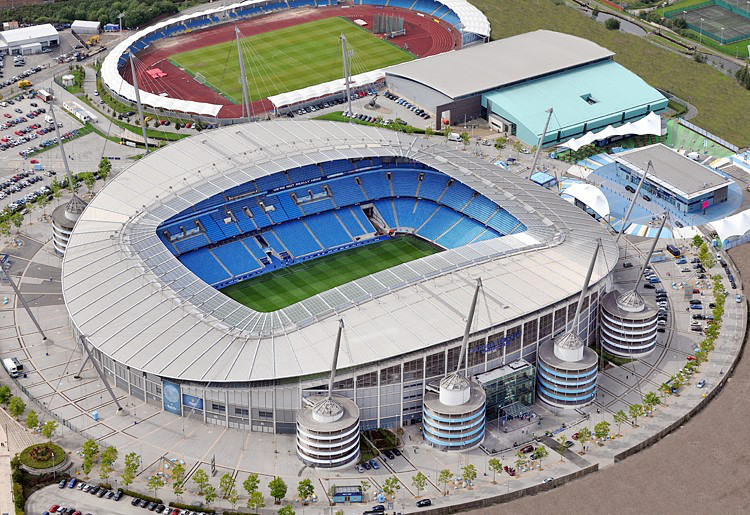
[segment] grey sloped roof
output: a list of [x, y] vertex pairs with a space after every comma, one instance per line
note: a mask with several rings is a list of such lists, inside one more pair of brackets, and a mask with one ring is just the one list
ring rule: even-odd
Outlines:
[[452, 98], [456, 98], [487, 91], [612, 57], [615, 53], [588, 40], [567, 34], [546, 30], [537, 30], [461, 50], [436, 55], [384, 68], [387, 75], [399, 76], [428, 86]]
[[[595, 283], [614, 267], [618, 250], [612, 238], [592, 218], [551, 192], [447, 145], [443, 140], [418, 138], [380, 129], [331, 122], [285, 121], [230, 126], [201, 133], [159, 150], [132, 165], [105, 186], [84, 211], [72, 235], [63, 262], [63, 295], [74, 325], [104, 354], [128, 366], [161, 376], [213, 382], [286, 378], [328, 371], [339, 317], [346, 321], [345, 342], [351, 351], [339, 356], [340, 369], [386, 360], [461, 337], [476, 278], [482, 276], [487, 309], [477, 310], [476, 330], [494, 327], [579, 293], [595, 238], [603, 238], [604, 253], [591, 281]], [[162, 221], [213, 194], [296, 163], [302, 164], [346, 157], [395, 155], [413, 158], [443, 171], [499, 203], [529, 228], [525, 232], [458, 248], [406, 263], [341, 286], [272, 313], [255, 312], [211, 288], [180, 263], [158, 239], [155, 230]]]

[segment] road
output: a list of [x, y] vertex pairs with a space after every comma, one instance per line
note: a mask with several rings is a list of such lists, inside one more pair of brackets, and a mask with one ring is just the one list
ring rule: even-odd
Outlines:
[[[740, 361], [733, 376], [719, 395], [685, 425], [653, 446], [621, 462], [546, 493], [524, 498], [502, 506], [474, 511], [478, 515], [494, 515], [501, 511], [517, 514], [560, 513], [575, 513], [579, 515], [609, 513], [703, 514], [708, 513], [737, 514], [750, 512], [750, 494], [748, 474], [750, 467], [750, 447], [746, 443], [747, 426], [750, 409], [750, 358], [746, 354]], [[750, 243], [728, 251], [744, 278], [750, 277]], [[730, 291], [727, 302], [733, 302], [735, 289]]]

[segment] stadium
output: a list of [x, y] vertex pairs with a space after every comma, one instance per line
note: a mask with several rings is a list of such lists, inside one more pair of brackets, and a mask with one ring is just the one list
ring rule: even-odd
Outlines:
[[243, 116], [238, 50], [235, 41], [235, 29], [241, 34], [243, 57], [250, 87], [251, 113], [256, 117], [290, 104], [329, 97], [342, 91], [344, 87], [340, 34], [344, 33], [354, 54], [352, 65], [352, 84], [357, 90], [372, 91], [383, 85], [383, 67], [484, 42], [489, 38], [489, 23], [480, 11], [464, 0], [358, 0], [353, 3], [316, 0], [296, 0], [281, 2], [270, 0], [250, 0], [159, 22], [137, 32], [117, 45], [104, 60], [101, 71], [102, 83], [115, 98], [131, 105], [136, 100], [129, 58], [134, 55], [134, 67], [142, 102], [151, 113], [167, 112], [177, 117], [187, 115], [204, 121], [228, 123]]
[[[597, 333], [599, 299], [611, 288], [611, 276], [618, 259], [617, 245], [606, 229], [578, 208], [523, 177], [497, 173], [496, 167], [447, 144], [376, 128], [325, 122], [292, 120], [228, 126], [182, 140], [141, 159], [109, 182], [87, 207], [71, 235], [63, 263], [62, 291], [75, 334], [89, 342], [109, 381], [132, 396], [172, 413], [217, 425], [259, 432], [294, 433], [296, 416], [305, 399], [327, 389], [339, 319], [344, 326], [334, 390], [358, 405], [362, 429], [418, 424], [428, 384], [456, 369], [476, 281], [483, 283], [461, 368], [468, 378], [522, 358], [535, 364], [539, 347], [569, 329], [588, 270], [592, 275], [575, 333], [591, 346]], [[557, 399], [561, 405], [578, 401], [577, 389]], [[598, 239], [602, 250], [591, 264]]]

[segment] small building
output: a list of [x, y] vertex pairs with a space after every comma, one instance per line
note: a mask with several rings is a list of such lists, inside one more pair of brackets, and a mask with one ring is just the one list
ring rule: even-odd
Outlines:
[[89, 111], [76, 102], [68, 101], [63, 103], [63, 108], [66, 110], [82, 122], [85, 123], [96, 123], [99, 119]]
[[101, 23], [97, 21], [75, 20], [71, 26], [71, 30], [77, 34], [99, 34], [101, 27]]
[[490, 421], [503, 417], [514, 416], [506, 412], [506, 408], [518, 403], [530, 408], [534, 401], [535, 381], [535, 368], [525, 360], [521, 359], [476, 376], [476, 380], [484, 389], [486, 396], [486, 418]]
[[119, 24], [109, 23], [105, 25], [104, 30], [106, 32], [116, 32], [120, 30]]
[[19, 23], [16, 21], [11, 21], [9, 22], [3, 22], [3, 31], [6, 31], [19, 28]]
[[550, 189], [557, 185], [557, 181], [555, 177], [551, 175], [541, 171], [537, 171], [530, 176], [531, 181], [545, 188]]
[[59, 34], [52, 24], [44, 24], [34, 26], [21, 28], [0, 32], [0, 53], [5, 53], [13, 55], [20, 55], [24, 53], [22, 47], [26, 47], [27, 53], [40, 53], [44, 48], [54, 47], [59, 45]]
[[335, 486], [332, 502], [337, 503], [355, 503], [363, 502], [363, 492], [361, 486]]
[[729, 186], [734, 182], [716, 171], [674, 151], [662, 144], [656, 144], [613, 155], [614, 162], [602, 167], [601, 172], [604, 173], [614, 167], [617, 177], [635, 188], [640, 181], [650, 161], [652, 166], [645, 180], [641, 192], [681, 213], [697, 213], [728, 200]]
[[66, 74], [61, 77], [63, 87], [64, 86], [67, 87], [73, 86], [75, 83], [75, 76], [71, 74]]

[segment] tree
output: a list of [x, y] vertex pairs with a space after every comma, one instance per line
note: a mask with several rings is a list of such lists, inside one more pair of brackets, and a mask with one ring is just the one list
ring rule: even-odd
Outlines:
[[561, 435], [558, 439], [557, 441], [556, 450], [560, 455], [560, 460], [562, 463], [563, 459], [563, 455], [566, 449], [566, 437], [565, 435]]
[[85, 441], [82, 447], [83, 462], [82, 467], [85, 474], [88, 475], [92, 469], [93, 463], [99, 453], [99, 447], [95, 440], [91, 439]]
[[581, 453], [585, 453], [585, 444], [589, 441], [591, 440], [591, 432], [589, 428], [585, 427], [579, 431], [579, 435], [578, 439], [584, 449]]
[[620, 29], [620, 21], [615, 18], [608, 18], [605, 22], [604, 24], [606, 29], [615, 31]]
[[515, 140], [513, 143], [512, 147], [514, 152], [518, 153], [522, 150], [523, 146], [523, 145], [520, 140]]
[[1, 222], [0, 223], [0, 234], [7, 238], [11, 235], [11, 224], [10, 220], [7, 219]]
[[209, 505], [216, 500], [217, 496], [218, 496], [216, 488], [212, 484], [207, 484], [204, 489], [203, 495], [205, 501], [207, 505]]
[[291, 506], [292, 505], [288, 505], [284, 506], [278, 510], [278, 515], [295, 515], [295, 512]]
[[147, 488], [154, 493], [154, 497], [156, 498], [158, 490], [165, 486], [164, 479], [160, 476], [155, 474], [149, 478], [149, 480], [147, 484]]
[[431, 126], [430, 128], [429, 125], [425, 130], [425, 136], [428, 138], [434, 134], [434, 131]]
[[102, 181], [106, 181], [108, 176], [111, 171], [111, 163], [107, 157], [102, 157], [99, 164], [98, 168], [98, 172], [100, 177]]
[[54, 420], [50, 420], [42, 425], [41, 431], [42, 435], [50, 441], [54, 435], [58, 426], [57, 422]]
[[645, 394], [643, 401], [648, 408], [649, 412], [653, 412], [653, 409], [658, 405], [662, 403], [658, 395], [654, 392], [649, 392]]
[[463, 467], [463, 476], [464, 480], [471, 482], [475, 481], [477, 477], [477, 472], [476, 468], [473, 464], [469, 464]]
[[103, 480], [108, 478], [113, 469], [113, 466], [117, 459], [118, 455], [117, 449], [113, 446], [109, 446], [102, 452], [101, 459], [100, 476]]
[[703, 242], [703, 240], [700, 234], [695, 234], [692, 240], [692, 246], [697, 247], [695, 248], [700, 248]]
[[193, 475], [193, 481], [198, 487], [199, 491], [199, 495], [204, 495], [205, 489], [209, 484], [209, 478], [206, 472], [202, 469], [198, 469]]
[[620, 432], [621, 424], [627, 422], [628, 418], [624, 411], [620, 410], [613, 415], [613, 420], [616, 425], [617, 423], [618, 429], [618, 435], [620, 435]]
[[229, 472], [221, 476], [219, 484], [219, 491], [221, 494], [222, 498], [227, 499], [232, 490], [235, 488], [236, 481]]
[[125, 457], [125, 465], [121, 480], [124, 486], [128, 487], [133, 481], [137, 472], [140, 467], [141, 463], [141, 456], [134, 452], [129, 452]]
[[10, 219], [13, 224], [16, 228], [17, 229], [17, 233], [20, 232], [20, 227], [23, 225], [24, 215], [21, 214], [21, 212], [14, 212], [10, 217]]
[[276, 477], [269, 482], [269, 486], [271, 497], [273, 497], [276, 504], [279, 504], [281, 500], [285, 497], [287, 490], [287, 486], [281, 477]]
[[466, 146], [468, 145], [470, 141], [470, 137], [468, 133], [464, 131], [459, 134], [459, 136], [465, 147]]
[[8, 405], [12, 396], [10, 387], [7, 385], [4, 385], [0, 386], [0, 404], [4, 405]]
[[448, 469], [443, 469], [439, 471], [438, 483], [443, 485], [443, 495], [446, 495], [447, 491], [447, 485], [453, 478], [453, 473]]
[[55, 179], [50, 186], [50, 189], [52, 192], [54, 199], [58, 201], [61, 196], [61, 192], [62, 188], [59, 182]]
[[366, 495], [369, 491], [371, 487], [371, 484], [366, 480], [362, 480], [360, 484], [363, 494], [363, 498], [367, 499], [366, 498]]
[[493, 473], [493, 484], [496, 483], [496, 473], [502, 473], [502, 463], [496, 458], [490, 458], [488, 462], [488, 467]]
[[630, 417], [633, 421], [634, 424], [637, 428], [637, 421], [638, 417], [642, 415], [643, 411], [643, 406], [640, 404], [634, 404], [629, 407], [629, 413]]
[[86, 173], [84, 174], [83, 175], [83, 181], [86, 186], [89, 193], [92, 193], [96, 180], [95, 176], [91, 173]]
[[259, 483], [259, 479], [257, 474], [251, 473], [243, 483], [243, 487], [248, 494], [249, 495], [256, 491], [257, 491]]
[[184, 465], [178, 462], [172, 468], [172, 488], [175, 495], [179, 498], [184, 492], [184, 484], [186, 471]]
[[600, 441], [608, 437], [610, 430], [610, 425], [607, 421], [602, 421], [594, 426], [594, 436]]
[[9, 405], [9, 412], [13, 417], [17, 419], [25, 412], [26, 406], [22, 399], [19, 397], [11, 397]]
[[261, 492], [255, 490], [250, 493], [247, 503], [247, 508], [256, 512], [265, 506], [265, 501], [263, 496]]
[[412, 485], [416, 488], [417, 492], [417, 498], [419, 498], [421, 491], [425, 489], [427, 478], [420, 470], [416, 475], [412, 477]]
[[545, 446], [541, 445], [534, 450], [532, 455], [532, 459], [536, 459], [539, 462], [540, 470], [542, 469], [542, 460], [548, 456], [548, 451]]
[[228, 500], [232, 506], [232, 511], [236, 510], [236, 506], [239, 501], [239, 495], [236, 489], [237, 488], [233, 488], [228, 497]]
[[301, 501], [305, 504], [307, 504], [307, 500], [312, 497], [314, 491], [314, 487], [310, 479], [302, 479], [298, 485], [297, 492], [299, 496]]
[[43, 213], [46, 217], [46, 207], [49, 203], [50, 202], [47, 195], [42, 195], [37, 198], [37, 199], [36, 203], [43, 209]]
[[514, 463], [515, 466], [518, 472], [517, 473], [517, 478], [519, 476], [521, 467], [527, 462], [527, 459], [525, 454], [519, 450], [516, 454], [516, 459]]
[[401, 488], [399, 480], [394, 476], [388, 478], [384, 481], [383, 490], [384, 493], [392, 498], [395, 494]]
[[504, 149], [506, 146], [508, 141], [506, 137], [500, 136], [502, 137], [498, 137], [495, 141], [494, 147], [499, 150]]
[[26, 423], [26, 427], [29, 429], [35, 429], [39, 424], [39, 420], [37, 414], [34, 410], [30, 410], [28, 414], [27, 413]]

